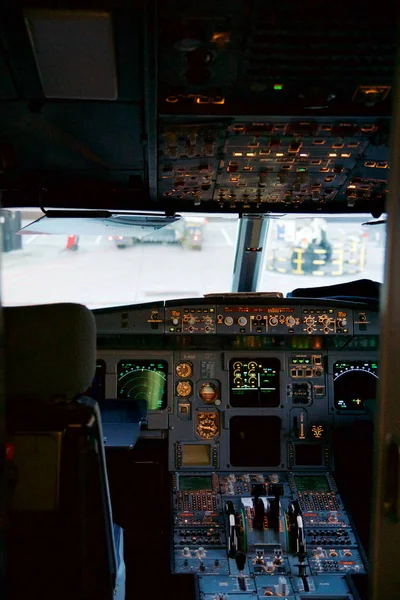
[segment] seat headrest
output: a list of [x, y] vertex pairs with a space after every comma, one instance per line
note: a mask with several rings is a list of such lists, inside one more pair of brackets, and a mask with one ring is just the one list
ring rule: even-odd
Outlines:
[[90, 386], [94, 377], [96, 361], [96, 329], [94, 316], [91, 311], [82, 305], [64, 303], [58, 304], [4, 308], [5, 357], [5, 391], [7, 400], [14, 398], [27, 401], [39, 400], [48, 402], [59, 399], [71, 400], [76, 396], [85, 392]]

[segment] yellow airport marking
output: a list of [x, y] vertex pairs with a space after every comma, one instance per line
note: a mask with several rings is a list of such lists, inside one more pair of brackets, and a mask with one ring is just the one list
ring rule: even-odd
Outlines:
[[342, 247], [341, 249], [337, 251], [338, 256], [339, 257], [335, 260], [331, 262], [338, 265], [338, 270], [336, 271], [332, 271], [332, 275], [341, 275], [343, 274], [344, 256], [344, 252]]
[[288, 259], [289, 258], [283, 257], [277, 257], [277, 260], [281, 262], [286, 262]]
[[313, 264], [318, 265], [325, 265], [326, 263], [326, 261], [324, 260], [313, 260]]
[[277, 271], [281, 273], [286, 273], [287, 271], [287, 269], [281, 268], [277, 268]]
[[293, 261], [296, 265], [296, 269], [293, 270], [293, 274], [304, 274], [304, 272], [301, 267], [304, 262], [303, 257], [304, 250], [301, 248], [295, 248], [294, 251], [297, 255], [297, 257], [293, 259]]
[[324, 249], [314, 249], [314, 253], [317, 254], [326, 254], [327, 251]]
[[315, 276], [321, 276], [325, 275], [325, 271], [312, 271], [312, 275]]

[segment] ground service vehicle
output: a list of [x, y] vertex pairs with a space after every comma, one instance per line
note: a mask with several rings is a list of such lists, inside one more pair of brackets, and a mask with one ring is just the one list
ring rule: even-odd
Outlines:
[[[400, 308], [399, 265], [399, 74], [396, 60], [398, 20], [393, 3], [368, 6], [358, 0], [326, 4], [270, 1], [162, 2], [154, 0], [57, 3], [31, 0], [0, 9], [0, 179], [5, 243], [2, 262], [4, 408], [1, 412], [2, 461], [1, 468], [0, 571], [8, 581], [0, 596], [69, 599], [259, 600], [268, 597], [290, 600], [399, 600], [399, 421], [400, 357], [398, 336]], [[43, 229], [26, 228], [16, 244], [9, 223], [27, 225], [29, 211], [41, 211]], [[119, 244], [141, 240], [121, 253]], [[77, 252], [65, 251], [77, 239]]]

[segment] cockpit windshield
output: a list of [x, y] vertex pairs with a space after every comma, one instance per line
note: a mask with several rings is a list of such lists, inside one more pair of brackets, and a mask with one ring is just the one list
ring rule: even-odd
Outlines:
[[[64, 302], [79, 302], [91, 308], [96, 308], [188, 297], [198, 297], [209, 293], [238, 291], [233, 289], [234, 273], [246, 250], [241, 245], [240, 229], [242, 222], [238, 215], [184, 214], [179, 222], [167, 226], [139, 240], [134, 237], [109, 235], [78, 235], [72, 231], [67, 235], [15, 234], [19, 229], [42, 215], [38, 213], [23, 211], [3, 211], [2, 301], [4, 306]], [[260, 250], [262, 254], [258, 276], [257, 289], [247, 291], [276, 291], [286, 294], [296, 288], [309, 288], [366, 278], [383, 282], [386, 225], [362, 226], [372, 217], [365, 215], [326, 215], [317, 218], [313, 215], [286, 215], [269, 218]]]

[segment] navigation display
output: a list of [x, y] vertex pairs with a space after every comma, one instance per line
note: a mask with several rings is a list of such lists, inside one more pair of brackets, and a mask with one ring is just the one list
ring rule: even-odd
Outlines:
[[129, 361], [127, 360], [118, 362], [117, 371], [117, 392], [118, 398], [123, 399], [145, 400], [148, 406], [148, 410], [161, 410], [166, 408], [167, 402], [167, 389], [166, 385], [167, 379], [168, 365], [166, 361], [162, 360], [139, 360]]
[[365, 401], [375, 401], [377, 393], [378, 371], [378, 365], [376, 361], [359, 361], [338, 361], [333, 366], [334, 394], [334, 406], [342, 412], [347, 411], [365, 411]]
[[279, 406], [280, 401], [279, 386], [280, 362], [277, 358], [234, 358], [229, 362], [230, 382], [230, 404], [234, 407], [255, 407], [270, 408]]
[[233, 466], [246, 467], [267, 467], [278, 466], [281, 461], [281, 418], [273, 416], [236, 416], [231, 418], [229, 423], [230, 435], [230, 461]]

